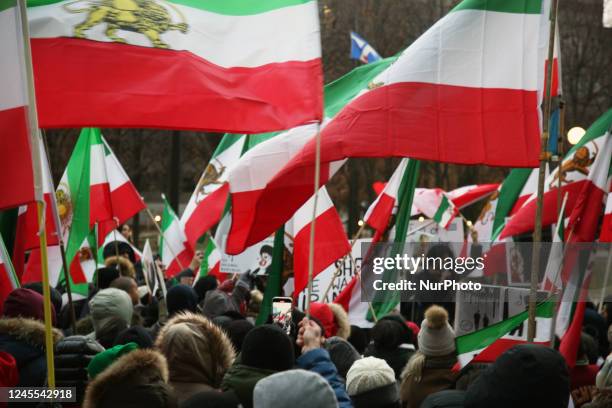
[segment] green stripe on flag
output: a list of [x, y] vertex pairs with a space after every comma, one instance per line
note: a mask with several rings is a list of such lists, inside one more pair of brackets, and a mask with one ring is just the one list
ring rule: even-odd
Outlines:
[[218, 156], [222, 153], [241, 140], [245, 136], [241, 134], [225, 134], [221, 140], [219, 144], [213, 153], [212, 158], [214, 158]]
[[525, 14], [541, 14], [542, 2], [541, 0], [465, 0], [458, 5], [451, 11], [453, 12], [461, 10], [477, 10]]
[[[185, 6], [223, 15], [244, 16], [259, 14], [272, 11], [283, 8], [309, 3], [314, 0], [170, 0], [171, 3]], [[27, 0], [28, 7], [32, 7], [43, 6], [63, 2], [55, 0]], [[84, 6], [88, 3], [83, 1]]]
[[11, 281], [13, 288], [19, 288], [20, 286], [19, 280], [15, 272], [11, 258], [8, 252], [1, 234], [0, 235], [0, 255], [1, 264], [4, 264], [9, 278]]
[[604, 135], [612, 126], [612, 108], [605, 113], [596, 120], [587, 130], [585, 134], [577, 144], [572, 147], [565, 157], [569, 157], [579, 148], [583, 146], [589, 142], [595, 139]]
[[0, 12], [1, 12], [7, 9], [16, 7], [17, 5], [16, 0], [0, 0]]
[[450, 205], [449, 201], [445, 195], [443, 195], [440, 204], [433, 217], [434, 220], [439, 224], [442, 222], [445, 212], [449, 209]]
[[521, 168], [517, 169], [513, 169], [503, 182], [500, 191], [497, 202], [492, 230], [491, 240], [493, 241], [501, 232], [506, 222], [506, 218], [515, 204], [532, 171], [530, 168]]
[[256, 320], [256, 325], [261, 325], [266, 323], [272, 311], [272, 299], [281, 294], [282, 286], [281, 280], [283, 268], [284, 235], [284, 226], [277, 230], [274, 237], [273, 257], [271, 266], [270, 266], [263, 300], [261, 304], [259, 313]]

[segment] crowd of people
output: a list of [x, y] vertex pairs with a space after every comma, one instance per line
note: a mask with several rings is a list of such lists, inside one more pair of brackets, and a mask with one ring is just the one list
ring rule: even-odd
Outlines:
[[[601, 315], [592, 307], [587, 307], [576, 367], [569, 369], [559, 351], [542, 345], [526, 344], [512, 347], [490, 364], [471, 364], [459, 370], [454, 332], [446, 309], [438, 305], [428, 306], [420, 324], [406, 320], [399, 312], [380, 318], [370, 330], [350, 325], [345, 311], [339, 305], [313, 302], [309, 314], [294, 307], [288, 331], [275, 324], [270, 316], [266, 324], [255, 325], [263, 297], [253, 276], [247, 273], [219, 284], [215, 277], [207, 276], [193, 281], [197, 260], [168, 284], [167, 297], [153, 296], [142, 288], [142, 276], [127, 252], [124, 257], [109, 256], [105, 267], [98, 270], [89, 298], [75, 301], [76, 325], [71, 322], [71, 311], [57, 290], [51, 288], [52, 302], [55, 378], [57, 387], [76, 387], [76, 402], [61, 404], [66, 407], [102, 408], [133, 407], [242, 407], [246, 408], [337, 407], [409, 408], [458, 407], [567, 407], [571, 401], [576, 407], [593, 408], [612, 407], [612, 354], [608, 356], [612, 330], [612, 302]], [[5, 299], [0, 320], [0, 387], [41, 387], [47, 384], [42, 286], [39, 282], [16, 289]]]

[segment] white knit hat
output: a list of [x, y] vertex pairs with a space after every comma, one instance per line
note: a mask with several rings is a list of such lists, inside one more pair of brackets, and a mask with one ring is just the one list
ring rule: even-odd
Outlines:
[[385, 360], [373, 357], [366, 357], [355, 361], [347, 373], [346, 382], [346, 389], [349, 396], [354, 396], [378, 388], [383, 387], [395, 382], [395, 374], [392, 368], [387, 364]]
[[450, 354], [455, 350], [455, 333], [448, 321], [448, 312], [442, 306], [433, 305], [426, 310], [424, 319], [421, 325], [421, 329], [418, 334], [418, 343], [419, 349], [425, 356], [442, 356]]

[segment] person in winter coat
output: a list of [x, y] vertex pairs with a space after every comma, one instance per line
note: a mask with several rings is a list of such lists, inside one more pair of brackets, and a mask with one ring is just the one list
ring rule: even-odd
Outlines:
[[205, 391], [194, 395], [180, 404], [180, 408], [243, 408], [234, 392]]
[[83, 408], [137, 408], [141, 407], [154, 408], [178, 408], [176, 397], [171, 387], [168, 383], [168, 369], [166, 360], [162, 354], [153, 350], [135, 350], [121, 357], [96, 377], [87, 388], [84, 401]]
[[465, 408], [501, 408], [532, 407], [567, 408], [569, 400], [569, 379], [568, 370], [563, 357], [556, 351], [548, 347], [532, 344], [525, 344], [516, 346], [506, 351], [477, 378], [468, 388], [465, 395]]
[[297, 361], [298, 367], [320, 374], [329, 384], [335, 393], [339, 407], [343, 407], [347, 408], [352, 407], [350, 400], [345, 388], [343, 381], [339, 378], [336, 367], [332, 362], [328, 352], [322, 347], [325, 340], [319, 325], [312, 320], [305, 318], [300, 323], [300, 327], [296, 343], [301, 349], [301, 354]]
[[184, 312], [176, 315], [167, 322], [159, 333], [155, 345], [167, 358], [170, 375], [170, 385], [174, 388], [180, 403], [198, 392], [209, 391], [220, 388], [223, 377], [234, 360], [235, 356], [231, 342], [224, 332], [205, 317], [188, 312]]
[[412, 333], [400, 316], [388, 316], [379, 320], [372, 329], [371, 334], [372, 341], [365, 351], [365, 356], [372, 356], [385, 360], [394, 371], [396, 379], [400, 379], [401, 373], [409, 359], [415, 351], [412, 338]]
[[224, 377], [221, 390], [234, 392], [244, 407], [249, 408], [253, 407], [253, 391], [257, 382], [266, 377], [275, 373], [285, 371], [293, 368], [295, 361], [293, 345], [288, 335], [279, 326], [267, 324], [252, 329], [246, 336], [242, 344], [242, 351]]
[[361, 356], [353, 346], [353, 345], [346, 340], [336, 336], [334, 336], [325, 340], [324, 347], [328, 351], [332, 363], [337, 367], [338, 375], [343, 382], [346, 382], [346, 376], [348, 371], [355, 361], [361, 358]]
[[[80, 406], [83, 400], [86, 388], [89, 380], [86, 369], [89, 364], [95, 355], [105, 350], [98, 342], [83, 336], [76, 335], [67, 337], [59, 341], [56, 345], [54, 355], [56, 386], [61, 387], [76, 387], [76, 402], [72, 405]], [[64, 407], [73, 406], [69, 403], [63, 403]]]
[[[5, 301], [3, 311], [4, 315], [0, 320], [0, 350], [9, 353], [16, 361], [19, 373], [19, 387], [41, 387], [46, 383], [47, 369], [45, 350], [45, 327], [43, 321], [43, 299], [41, 295], [29, 289], [20, 288], [11, 292]], [[53, 328], [53, 342], [55, 344], [64, 336], [57, 330]]]
[[228, 280], [214, 290], [209, 290], [206, 294], [201, 306], [204, 315], [211, 319], [229, 312], [236, 312], [240, 313], [243, 303], [246, 309], [245, 301], [247, 300], [250, 294], [250, 288], [254, 278], [248, 273], [243, 273], [238, 281]]
[[400, 408], [400, 399], [394, 371], [384, 360], [373, 357], [366, 357], [355, 362], [347, 374], [347, 391], [355, 408]]
[[449, 388], [453, 385], [456, 376], [451, 369], [457, 361], [455, 350], [455, 334], [448, 322], [448, 314], [445, 309], [434, 304], [427, 309], [417, 338], [419, 349], [409, 360], [401, 375], [400, 395], [403, 407], [412, 408], [418, 408], [426, 397], [431, 394]]
[[112, 347], [114, 341], [118, 334], [130, 326], [133, 313], [133, 307], [131, 298], [127, 293], [119, 289], [113, 288], [108, 288], [100, 291], [89, 301], [89, 306], [94, 332], [89, 334], [88, 337], [96, 340], [105, 348]]
[[349, 338], [351, 332], [351, 328], [346, 311], [340, 305], [333, 303], [326, 303], [312, 302], [310, 305], [310, 311], [311, 315], [317, 322], [321, 324], [324, 330], [324, 336], [327, 338], [337, 336], [345, 340]]
[[285, 408], [289, 407], [312, 408], [335, 408], [339, 406], [333, 391], [328, 383], [319, 375], [315, 373], [300, 369], [295, 369], [284, 372], [271, 375], [258, 382], [254, 390], [254, 408]]
[[[192, 287], [185, 285], [179, 284], [170, 288], [167, 293], [166, 300], [168, 315], [168, 319], [181, 312], [190, 312], [195, 313], [197, 310], [197, 295]], [[166, 323], [166, 319], [162, 320], [159, 320], [149, 328], [151, 337], [155, 340], [164, 324]]]
[[607, 408], [612, 407], [612, 353], [606, 359], [604, 364], [596, 377], [596, 390], [592, 399], [589, 403], [582, 405], [582, 408]]

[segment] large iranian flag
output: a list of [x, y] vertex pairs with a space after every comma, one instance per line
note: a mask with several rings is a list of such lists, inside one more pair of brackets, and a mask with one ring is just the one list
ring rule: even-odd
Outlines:
[[[527, 326], [528, 312], [526, 311], [482, 329], [456, 338], [456, 351], [460, 366], [464, 367], [471, 362], [488, 363], [494, 362], [501, 354], [515, 345], [527, 343]], [[555, 303], [551, 301], [540, 303], [536, 308], [536, 334], [534, 338], [534, 343], [545, 345], [550, 342], [550, 333]]]
[[182, 225], [178, 217], [163, 195], [164, 206], [161, 223], [161, 229], [163, 233], [160, 237], [159, 244], [159, 251], [163, 265], [165, 266], [165, 274], [166, 278], [170, 278], [177, 274], [189, 266], [194, 254], [194, 249], [188, 245], [186, 236]]
[[[565, 157], [560, 167], [556, 169], [546, 178], [544, 195], [542, 225], [548, 226], [555, 222], [558, 211], [557, 206], [557, 197], [559, 178], [561, 179], [561, 195], [569, 194], [566, 205], [567, 213], [574, 213], [574, 207], [578, 204], [601, 205], [608, 187], [606, 183], [609, 171], [611, 138], [609, 130], [612, 125], [612, 108], [591, 125], [579, 143], [572, 148]], [[500, 238], [508, 237], [533, 231], [537, 198], [535, 192], [530, 197], [508, 222], [501, 233]], [[596, 225], [599, 214], [587, 212], [583, 215], [590, 215], [589, 226]], [[584, 196], [584, 189], [588, 189], [588, 194]], [[583, 223], [580, 228], [586, 228], [587, 224]], [[580, 197], [585, 199], [579, 202]], [[593, 235], [589, 233], [585, 235]]]
[[169, 1], [155, 0], [84, 0], [78, 1], [30, 0], [28, 12], [41, 127], [148, 127], [255, 133], [289, 128], [301, 124], [320, 120], [322, 112], [322, 76], [318, 8], [315, 0], [173, 0]]
[[34, 191], [34, 179], [28, 127], [28, 106], [27, 85], [24, 56], [24, 50], [21, 32], [20, 14], [15, 0], [0, 0], [0, 78], [0, 192], [0, 209], [11, 208], [35, 200]]
[[[395, 61], [380, 72], [369, 77], [366, 83], [355, 84], [350, 98], [345, 98], [345, 104], [321, 131], [321, 184], [328, 181], [334, 164], [348, 157], [380, 157], [399, 156], [448, 162], [521, 167], [533, 167], [538, 164], [540, 127], [539, 110], [548, 37], [548, 1], [530, 0], [491, 1], [483, 0], [464, 0], [403, 52]], [[261, 191], [252, 197], [245, 212], [254, 214], [242, 224], [242, 229], [251, 230], [244, 244], [227, 248], [234, 253], [268, 235], [289, 218], [311, 195], [315, 169], [316, 143], [312, 137]], [[515, 35], [518, 26], [522, 35]]]
[[245, 145], [246, 135], [226, 134], [216, 149], [199, 180], [193, 193], [181, 217], [181, 222], [184, 226], [185, 233], [192, 248], [196, 248], [197, 240], [215, 224], [219, 222], [226, 204], [230, 186], [227, 183], [228, 175], [232, 168], [239, 160]]

